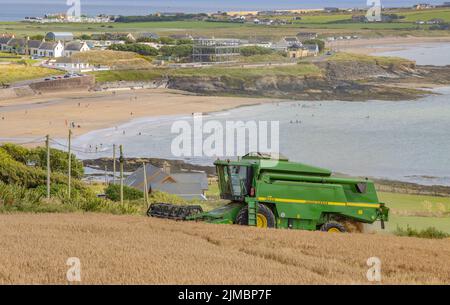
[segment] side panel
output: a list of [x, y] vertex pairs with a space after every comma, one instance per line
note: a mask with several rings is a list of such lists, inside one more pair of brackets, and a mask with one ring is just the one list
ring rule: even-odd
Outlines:
[[[304, 182], [282, 181], [275, 181], [271, 183], [267, 183], [263, 181], [258, 181], [256, 186], [257, 192], [257, 200], [260, 202], [266, 202], [273, 206], [277, 217], [278, 226], [282, 228], [295, 228], [315, 230], [317, 225], [324, 223], [324, 216], [328, 214], [335, 214], [345, 216], [362, 222], [373, 223], [377, 218], [379, 207], [379, 203], [372, 203], [363, 196], [359, 197], [354, 195], [351, 202], [347, 199], [347, 192], [354, 192], [346, 188], [351, 186], [344, 185], [312, 183]], [[362, 202], [352, 201], [360, 198]]]

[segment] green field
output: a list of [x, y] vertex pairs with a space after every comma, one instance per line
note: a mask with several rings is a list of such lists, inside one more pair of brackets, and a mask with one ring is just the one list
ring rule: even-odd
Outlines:
[[350, 33], [368, 36], [411, 35], [421, 36], [440, 35], [449, 35], [450, 31], [429, 31], [429, 25], [418, 26], [415, 22], [421, 20], [427, 21], [436, 18], [440, 18], [450, 23], [450, 9], [417, 10], [403, 10], [386, 11], [405, 17], [394, 22], [373, 23], [351, 22], [352, 13], [338, 13], [334, 14], [320, 13], [313, 13], [301, 15], [302, 19], [293, 21], [291, 17], [268, 16], [272, 19], [285, 19], [294, 23], [292, 24], [273, 26], [224, 22], [188, 21], [141, 22], [131, 23], [91, 24], [63, 24], [58, 23], [52, 24], [43, 24], [19, 22], [0, 22], [0, 33], [14, 33], [19, 36], [30, 36], [38, 34], [44, 34], [51, 31], [65, 31], [72, 32], [77, 35], [86, 34], [112, 32], [154, 32], [161, 35], [181, 34], [188, 33], [194, 35], [199, 35], [221, 37], [235, 37], [239, 38], [258, 37], [269, 39], [273, 39], [296, 34], [303, 29], [317, 30], [321, 35], [344, 34]]
[[157, 79], [163, 76], [183, 76], [188, 77], [192, 76], [201, 77], [223, 77], [233, 79], [239, 81], [246, 81], [250, 80], [254, 77], [267, 76], [294, 76], [299, 77], [308, 75], [309, 76], [320, 76], [322, 72], [318, 67], [312, 64], [304, 63], [298, 65], [288, 66], [246, 68], [236, 67], [224, 67], [192, 68], [175, 69], [165, 68], [146, 70], [120, 70], [95, 72], [93, 73], [96, 77], [96, 81], [100, 83], [118, 81], [149, 81]]
[[415, 229], [424, 229], [430, 227], [434, 227], [445, 232], [450, 233], [450, 197], [439, 197], [412, 195], [393, 193], [379, 193], [380, 200], [386, 203], [386, 204], [391, 210], [390, 220], [387, 224], [387, 229], [392, 232], [396, 230], [397, 226], [405, 228], [409, 226]]
[[0, 84], [10, 84], [15, 82], [45, 77], [53, 75], [61, 74], [62, 73], [56, 70], [38, 67], [24, 65], [14, 64], [9, 64], [7, 65], [0, 65]]

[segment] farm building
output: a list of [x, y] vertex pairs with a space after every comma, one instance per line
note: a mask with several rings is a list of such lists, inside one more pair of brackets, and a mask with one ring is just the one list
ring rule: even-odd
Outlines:
[[[208, 181], [206, 173], [202, 172], [189, 172], [171, 173], [170, 166], [167, 162], [162, 169], [150, 164], [146, 164], [147, 188], [150, 193], [158, 191], [178, 196], [184, 199], [189, 200], [195, 199], [206, 200], [205, 192], [208, 190]], [[141, 168], [128, 177], [124, 182], [125, 185], [144, 191], [145, 190], [144, 173], [144, 169], [142, 166]]]
[[237, 61], [237, 59], [240, 55], [240, 40], [234, 39], [217, 39], [200, 38], [194, 39], [193, 54], [193, 62], [200, 62], [211, 63], [230, 62]]
[[45, 39], [51, 41], [61, 41], [65, 42], [74, 40], [74, 36], [72, 33], [68, 32], [50, 32], [46, 34]]

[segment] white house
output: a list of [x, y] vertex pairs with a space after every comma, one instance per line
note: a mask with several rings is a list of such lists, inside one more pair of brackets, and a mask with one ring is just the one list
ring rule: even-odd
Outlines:
[[44, 40], [28, 40], [28, 54], [31, 56], [39, 56], [39, 49], [41, 45], [42, 44], [46, 41]]
[[73, 55], [77, 53], [86, 52], [90, 50], [90, 49], [86, 42], [82, 42], [74, 41], [76, 42], [71, 42], [66, 44], [64, 47], [64, 51], [63, 53], [65, 57], [70, 57]]
[[59, 41], [57, 42], [43, 42], [39, 47], [39, 52], [38, 56], [45, 57], [56, 57], [54, 58], [62, 57], [64, 52], [64, 45]]

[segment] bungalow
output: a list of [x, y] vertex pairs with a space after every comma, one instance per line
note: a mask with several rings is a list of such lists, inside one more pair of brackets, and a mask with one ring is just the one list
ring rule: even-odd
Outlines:
[[304, 44], [303, 47], [306, 51], [307, 49], [307, 56], [318, 56], [319, 52], [320, 52], [320, 48], [319, 48], [318, 44]]
[[39, 53], [38, 55], [42, 57], [53, 57], [57, 58], [63, 56], [64, 48], [63, 44], [59, 41], [57, 42], [44, 42], [40, 45], [39, 49]]
[[15, 37], [13, 36], [7, 36], [3, 35], [1, 36], [0, 37], [0, 51], [7, 51], [7, 46], [9, 41]]
[[76, 60], [66, 57], [62, 57], [55, 60], [54, 61], [51, 65], [56, 68], [64, 70], [70, 72], [77, 72], [81, 73], [85, 72], [92, 71], [92, 69], [89, 63]]
[[160, 36], [158, 34], [154, 33], [140, 33], [137, 35], [137, 39], [152, 39], [156, 40], [160, 38]]
[[315, 39], [318, 37], [318, 34], [314, 32], [301, 32], [297, 33], [297, 38], [301, 41]]
[[41, 45], [41, 44], [45, 42], [45, 40], [28, 40], [28, 55], [33, 56], [39, 56], [39, 49]]
[[299, 45], [295, 45], [293, 46], [288, 48], [287, 50], [288, 56], [290, 59], [294, 59], [303, 58], [308, 56], [308, 52], [306, 49]]
[[13, 38], [9, 40], [5, 47], [6, 48], [2, 48], [3, 51], [20, 54], [26, 54], [27, 52], [27, 40], [22, 38]]
[[81, 42], [75, 41], [77, 42], [71, 42], [66, 44], [64, 48], [64, 52], [63, 53], [65, 57], [70, 57], [74, 54], [78, 53], [85, 52], [89, 51], [90, 49], [86, 42]]
[[280, 51], [286, 51], [290, 48], [296, 46], [302, 47], [302, 44], [297, 37], [286, 37], [279, 41], [279, 42], [272, 45], [272, 49], [274, 49]]
[[[146, 164], [147, 190], [151, 193], [157, 191], [164, 192], [170, 194], [176, 195], [187, 200], [197, 199], [206, 200], [205, 194], [208, 189], [208, 181], [206, 173], [202, 172], [189, 172], [171, 173], [170, 169], [170, 165], [166, 162], [162, 169], [159, 168], [150, 164]], [[125, 185], [144, 191], [145, 190], [144, 177], [144, 168], [142, 167], [131, 175], [124, 181]]]

